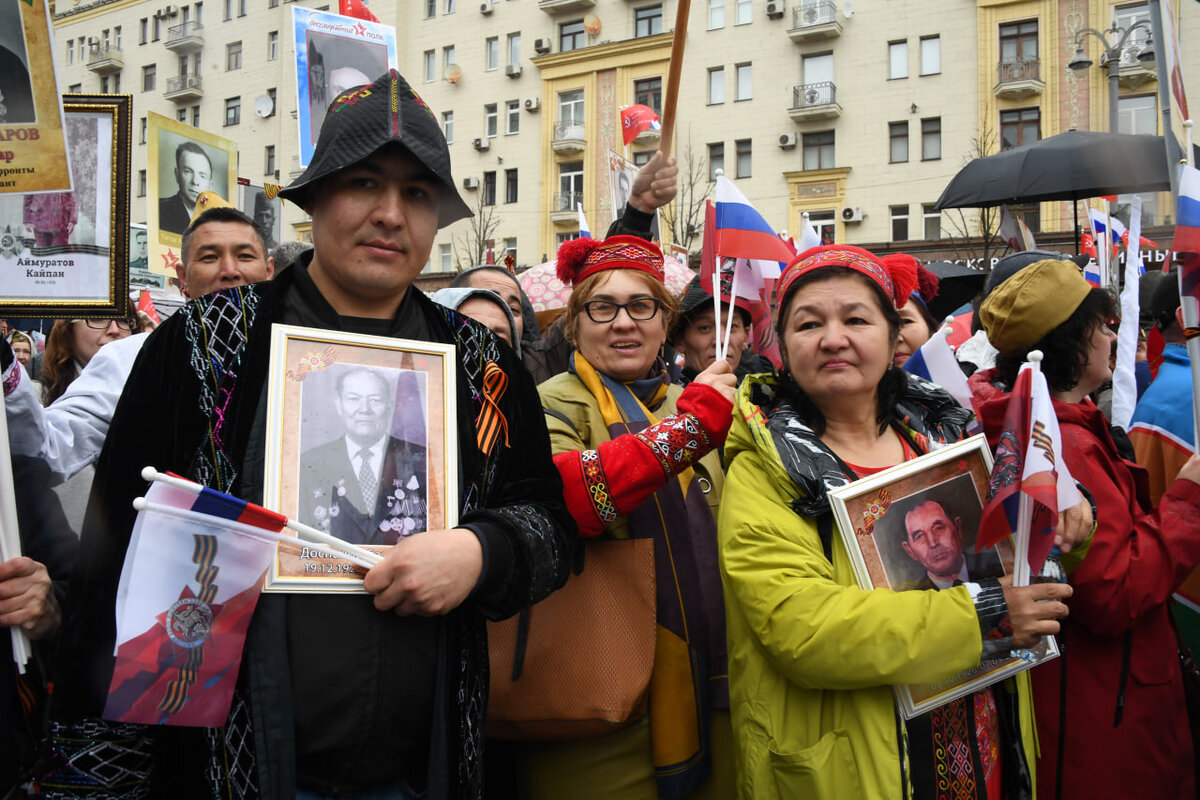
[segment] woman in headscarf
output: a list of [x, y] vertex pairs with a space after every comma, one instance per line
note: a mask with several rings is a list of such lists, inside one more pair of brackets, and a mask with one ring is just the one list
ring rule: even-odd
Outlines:
[[963, 438], [970, 414], [943, 390], [894, 366], [900, 324], [897, 309], [917, 286], [915, 270], [887, 269], [875, 255], [854, 246], [815, 247], [797, 256], [780, 277], [777, 332], [785, 368], [777, 374], [748, 377], [741, 386], [725, 451], [728, 470], [719, 528], [730, 646], [731, 703], [737, 748], [740, 799], [953, 797], [983, 800], [1030, 796], [1034, 747], [1026, 676], [989, 687], [905, 722], [898, 713], [892, 685], [942, 682], [1014, 647], [1027, 647], [1057, 630], [1070, 588], [1059, 584], [1012, 589], [1005, 580], [981, 579], [942, 589], [901, 591], [861, 589], [831, 513], [828, 491]]
[[1090, 286], [1071, 261], [1045, 260], [1026, 266], [989, 295], [980, 308], [980, 319], [991, 343], [999, 352], [995, 368], [975, 373], [969, 383], [989, 439], [994, 446], [1005, 431], [1005, 414], [1017, 373], [1031, 351], [1038, 350], [1060, 428], [1064, 462], [1074, 479], [1088, 490], [1095, 502], [1097, 527], [1085, 557], [1074, 569], [1064, 560], [1075, 594], [1063, 629], [1064, 655], [1031, 671], [1040, 744], [1037, 786], [1042, 797], [1084, 798], [1121, 797], [1194, 798], [1193, 754], [1175, 633], [1169, 607], [1172, 594], [1200, 560], [1200, 458], [1192, 455], [1155, 508], [1150, 503], [1145, 470], [1118, 455], [1107, 420], [1088, 396], [1111, 377], [1110, 354], [1115, 335], [1107, 324], [1115, 310], [1110, 293]]
[[729, 363], [722, 359], [698, 375], [686, 389], [671, 384], [661, 352], [678, 305], [663, 283], [663, 258], [657, 246], [634, 236], [612, 236], [601, 242], [585, 238], [566, 243], [558, 252], [558, 276], [573, 287], [566, 314], [565, 333], [574, 347], [568, 372], [553, 377], [539, 387], [567, 502], [583, 537], [647, 538], [654, 539], [658, 630], [647, 717], [621, 731], [587, 739], [532, 744], [518, 748], [519, 796], [526, 798], [728, 798], [733, 786], [723, 608], [716, 559], [715, 511], [722, 481], [717, 451], [729, 428], [734, 379]]

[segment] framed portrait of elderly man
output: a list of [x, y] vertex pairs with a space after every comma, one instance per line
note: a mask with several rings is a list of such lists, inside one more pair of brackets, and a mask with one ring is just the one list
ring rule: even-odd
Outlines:
[[[270, 367], [264, 500], [267, 507], [330, 535], [378, 553], [415, 534], [455, 527], [458, 507], [456, 428], [453, 346], [280, 325], [274, 325]], [[281, 544], [268, 574], [265, 590], [299, 592], [362, 592], [362, 574], [351, 563], [298, 544]]]
[[149, 111], [147, 130], [148, 145], [147, 164], [147, 224], [150, 242], [149, 263], [152, 271], [176, 278], [182, 234], [190, 223], [200, 194], [210, 190], [231, 203], [236, 203], [237, 144], [233, 141]]
[[[938, 591], [966, 583], [1013, 574], [1014, 552], [1010, 539], [977, 553], [976, 542], [993, 462], [984, 436], [978, 435], [831, 491], [831, 505], [860, 587], [867, 589], [889, 589], [895, 591]], [[906, 719], [921, 714], [1059, 655], [1054, 637], [1045, 637], [1035, 648], [986, 659], [977, 667], [955, 674], [936, 684], [894, 686], [896, 695]]]
[[64, 95], [65, 129], [72, 156], [70, 163], [73, 191], [20, 194], [0, 194], [0, 314], [21, 317], [123, 317], [128, 311], [129, 194], [131, 97], [111, 95]]

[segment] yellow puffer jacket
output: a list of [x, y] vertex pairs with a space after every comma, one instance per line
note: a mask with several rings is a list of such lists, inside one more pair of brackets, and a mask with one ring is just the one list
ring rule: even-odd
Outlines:
[[[902, 720], [895, 706], [891, 684], [932, 683], [979, 664], [982, 642], [978, 619], [967, 589], [899, 592], [859, 589], [840, 535], [834, 532], [832, 565], [825, 557], [815, 520], [799, 516], [789, 504], [798, 494], [763, 423], [762, 411], [749, 400], [754, 377], [742, 382], [725, 451], [728, 470], [719, 519], [720, 558], [726, 605], [733, 722], [738, 751], [739, 797], [748, 800], [835, 798], [893, 799], [911, 796], [906, 755], [900, 743]], [[1018, 690], [1023, 745], [1031, 771], [1036, 758], [1028, 675], [1024, 674], [995, 688], [996, 692]]]

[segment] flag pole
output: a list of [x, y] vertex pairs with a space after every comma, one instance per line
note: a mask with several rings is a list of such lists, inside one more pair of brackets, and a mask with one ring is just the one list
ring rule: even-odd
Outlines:
[[[22, 555], [19, 533], [19, 525], [16, 510], [14, 483], [4, 394], [0, 391], [0, 564]], [[12, 642], [12, 655], [20, 674], [25, 674], [27, 663], [31, 655], [31, 646], [28, 638], [19, 626], [13, 626], [9, 629]], [[15, 369], [24, 369], [18, 363]]]
[[714, 269], [712, 279], [713, 283], [712, 287], [714, 300], [714, 322], [715, 344], [714, 353], [722, 352], [721, 343], [721, 338], [722, 328], [721, 323], [720, 284], [721, 276], [720, 263], [721, 259], [718, 255], [717, 260], [717, 267]]
[[739, 271], [735, 259], [735, 263], [731, 287], [731, 300], [729, 308], [726, 314], [726, 319], [724, 333], [722, 340], [723, 348], [721, 358], [728, 359], [728, 345], [731, 334], [732, 320], [735, 312], [734, 308], [737, 296]]
[[[1017, 530], [1014, 534], [1014, 546], [1015, 556], [1013, 580], [1012, 585], [1016, 587], [1029, 585], [1030, 579], [1029, 551], [1033, 510], [1032, 500], [1025, 491], [1021, 491], [1018, 500]], [[1043, 354], [1040, 350], [1033, 350], [1028, 354], [1026, 363], [1033, 372], [1040, 373]]]
[[683, 61], [688, 20], [690, 9], [690, 0], [678, 0], [677, 4], [674, 30], [667, 85], [663, 106], [663, 113], [661, 117], [662, 133], [660, 137], [659, 149], [663, 152], [664, 158], [670, 158], [673, 136], [673, 130]]

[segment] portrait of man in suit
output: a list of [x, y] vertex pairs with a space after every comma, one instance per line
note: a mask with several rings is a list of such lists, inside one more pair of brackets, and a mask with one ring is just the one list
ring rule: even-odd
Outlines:
[[174, 175], [177, 191], [173, 194], [159, 200], [158, 226], [160, 230], [182, 235], [190, 222], [198, 196], [203, 192], [211, 189], [214, 172], [212, 159], [202, 146], [192, 141], [183, 141], [175, 150], [175, 164]]
[[340, 371], [334, 383], [333, 410], [343, 433], [329, 442], [304, 450], [301, 455], [299, 490], [300, 520], [354, 544], [395, 544], [400, 538], [426, 530], [428, 511], [427, 449], [424, 444], [393, 436], [393, 413], [398, 393], [408, 400], [415, 397], [415, 372], [351, 366]]
[[966, 581], [992, 577], [1001, 577], [1004, 573], [994, 548], [976, 554], [973, 547], [963, 548], [964, 536], [962, 518], [952, 512], [942, 500], [928, 498], [918, 500], [904, 515], [904, 539], [900, 544], [904, 552], [924, 569], [925, 574], [918, 580], [898, 588], [905, 589], [944, 589]]

